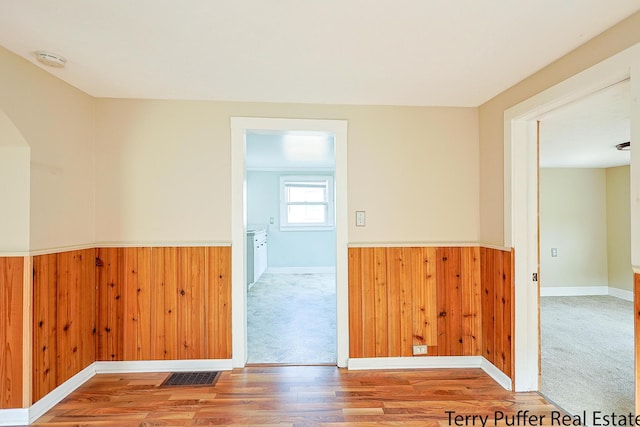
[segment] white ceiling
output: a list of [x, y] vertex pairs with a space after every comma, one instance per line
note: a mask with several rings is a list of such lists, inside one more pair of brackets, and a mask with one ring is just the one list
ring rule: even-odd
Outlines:
[[547, 113], [540, 118], [540, 167], [578, 167], [603, 168], [630, 164], [630, 151], [617, 151], [615, 145], [630, 140], [630, 110], [631, 106], [630, 85], [628, 80], [599, 91], [587, 97], [556, 109]]
[[95, 97], [106, 97], [393, 105], [477, 106], [640, 9], [639, 0], [376, 0], [118, 0], [98, 1], [76, 0], [0, 0], [0, 45], [35, 63], [35, 50], [48, 50], [68, 58], [67, 68], [46, 70]]

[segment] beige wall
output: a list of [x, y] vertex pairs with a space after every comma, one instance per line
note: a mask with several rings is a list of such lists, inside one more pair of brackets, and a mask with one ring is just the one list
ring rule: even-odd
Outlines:
[[349, 229], [349, 242], [475, 242], [478, 238], [478, 127], [477, 108], [434, 108], [232, 103], [197, 101], [159, 101], [98, 99], [97, 104], [96, 188], [96, 241], [103, 242], [231, 241], [230, 117], [235, 116], [336, 119], [348, 119], [348, 206], [350, 216], [357, 210], [367, 210], [367, 227]]
[[[608, 286], [607, 253], [607, 215], [606, 174], [605, 169], [552, 168], [540, 170], [540, 253], [541, 287]], [[551, 257], [551, 248], [558, 248], [558, 257]]]
[[35, 250], [93, 243], [94, 239], [94, 108], [94, 99], [43, 71], [36, 66], [0, 47], [0, 107], [14, 124], [31, 148], [30, 195], [30, 249]]
[[0, 254], [5, 253], [9, 254], [29, 251], [29, 205], [30, 193], [29, 184], [30, 180], [29, 171], [30, 150], [26, 142], [11, 120], [0, 109], [0, 199], [2, 208], [0, 211]]
[[625, 166], [606, 169], [606, 188], [607, 242], [608, 278], [609, 286], [628, 291], [633, 291], [633, 271], [631, 265], [631, 241], [630, 218], [630, 166]]
[[546, 67], [479, 107], [480, 153], [480, 241], [484, 243], [504, 244], [504, 201], [503, 194], [504, 178], [503, 174], [504, 138], [504, 112], [509, 108], [627, 48], [640, 42], [640, 11]]

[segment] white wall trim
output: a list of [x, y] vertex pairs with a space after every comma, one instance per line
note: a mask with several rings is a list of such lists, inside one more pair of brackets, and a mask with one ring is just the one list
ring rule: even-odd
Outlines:
[[78, 250], [92, 249], [95, 248], [95, 244], [91, 244], [75, 245], [47, 248], [35, 250], [31, 250], [28, 255], [33, 256], [45, 255], [63, 252], [66, 252]]
[[485, 372], [500, 385], [507, 390], [512, 390], [513, 385], [510, 377], [509, 377], [490, 362], [486, 358], [482, 357], [481, 364], [481, 368]]
[[636, 265], [632, 266], [632, 271], [633, 269], [634, 274], [640, 274], [640, 266], [634, 266]]
[[546, 287], [540, 286], [540, 297], [553, 296], [588, 296], [609, 295], [609, 286], [560, 286]]
[[32, 405], [29, 410], [28, 424], [32, 423], [43, 415], [54, 406], [95, 375], [95, 363], [92, 363], [81, 371], [56, 388]]
[[625, 290], [613, 287], [608, 287], [608, 295], [624, 300], [633, 302], [634, 300], [634, 295], [633, 291]]
[[336, 267], [330, 266], [311, 266], [309, 267], [268, 267], [266, 271], [267, 273], [276, 274], [303, 274], [307, 273], [314, 274], [336, 274]]
[[[514, 342], [515, 360], [515, 379], [514, 390], [519, 391], [538, 390], [538, 375], [539, 331], [537, 317], [539, 312], [537, 283], [531, 281], [532, 273], [538, 272], [537, 227], [537, 214], [538, 174], [535, 120], [546, 112], [592, 93], [602, 88], [631, 77], [632, 96], [640, 91], [638, 58], [640, 58], [640, 43], [614, 55], [531, 97], [504, 111], [504, 245], [515, 248]], [[633, 260], [640, 259], [640, 239], [632, 238], [640, 234], [640, 226], [633, 215], [640, 206], [640, 202], [634, 202], [638, 189], [631, 188], [632, 263], [639, 264]], [[631, 138], [640, 133], [640, 124], [637, 119], [638, 115], [631, 114]], [[634, 186], [634, 173], [640, 174], [640, 168], [635, 167], [640, 163], [640, 158], [631, 157], [632, 187]], [[640, 109], [640, 104], [636, 103], [634, 108]]]
[[232, 370], [232, 359], [193, 359], [191, 360], [161, 360], [139, 361], [99, 361], [95, 362], [95, 370], [96, 374], [111, 373], [133, 373], [156, 372], [183, 372], [217, 370]]
[[0, 426], [23, 425], [29, 424], [34, 422], [79, 387], [97, 374], [112, 373], [173, 372], [183, 372], [217, 370], [231, 371], [233, 367], [232, 359], [194, 359], [190, 360], [162, 360], [140, 361], [97, 361], [91, 364], [56, 388], [35, 403], [30, 408], [16, 409], [0, 409]]
[[299, 119], [272, 118], [231, 117], [230, 123], [231, 131], [231, 195], [232, 275], [232, 328], [234, 332], [232, 339], [233, 367], [244, 367], [247, 361], [246, 260], [245, 252], [247, 219], [246, 208], [246, 130], [273, 130], [277, 131], [304, 130], [330, 132], [335, 135], [335, 165], [334, 180], [336, 188], [335, 197], [336, 247], [336, 296], [337, 326], [337, 365], [343, 367], [347, 366], [349, 347], [348, 312], [348, 234], [347, 177], [347, 148], [348, 124], [347, 120]]
[[127, 242], [99, 242], [94, 245], [97, 248], [116, 248], [123, 247], [127, 248], [132, 247], [230, 247], [232, 242], [226, 241], [129, 241]]
[[427, 356], [423, 357], [388, 357], [366, 358], [353, 358], [348, 360], [348, 370], [371, 370], [394, 369], [436, 369], [479, 368], [485, 372], [501, 386], [508, 390], [512, 389], [511, 379], [502, 372], [482, 356], [438, 356], [434, 357]]
[[25, 425], [29, 424], [29, 408], [22, 408], [20, 409], [0, 409], [0, 426], [6, 426]]
[[397, 242], [352, 242], [348, 244], [348, 248], [364, 248], [387, 247], [474, 247], [481, 246], [476, 242], [437, 242], [433, 241], [429, 242], [419, 241], [412, 242], [402, 241]]

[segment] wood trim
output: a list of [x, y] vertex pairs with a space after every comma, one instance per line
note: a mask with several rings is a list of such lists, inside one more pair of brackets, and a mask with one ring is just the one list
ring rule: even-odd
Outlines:
[[2, 257], [0, 261], [0, 393], [0, 409], [19, 408], [24, 407], [23, 371], [24, 367], [23, 354], [24, 339], [23, 334], [24, 298], [23, 281], [24, 257]]

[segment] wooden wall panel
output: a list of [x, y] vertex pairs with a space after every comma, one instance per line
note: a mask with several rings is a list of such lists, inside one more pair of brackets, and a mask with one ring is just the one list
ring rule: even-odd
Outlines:
[[56, 335], [57, 317], [57, 290], [57, 257], [55, 253], [50, 255], [36, 256], [33, 260], [33, 333], [32, 360], [33, 364], [32, 375], [32, 399], [34, 403], [56, 387], [57, 345]]
[[96, 358], [101, 361], [116, 360], [122, 360], [123, 354], [123, 330], [121, 326], [123, 322], [124, 283], [123, 262], [125, 248], [105, 248], [97, 250], [96, 285], [97, 296], [96, 311], [96, 328], [98, 332], [96, 339]]
[[481, 303], [482, 299], [481, 278], [480, 247], [464, 247], [462, 250], [461, 282], [462, 312], [462, 326], [463, 354], [468, 356], [475, 355], [481, 355], [482, 349], [482, 334], [481, 330], [482, 320], [482, 312]]
[[123, 355], [123, 360], [151, 360], [151, 266], [151, 248], [124, 248], [123, 260], [124, 296], [123, 330], [122, 335], [123, 343], [122, 347]]
[[494, 347], [495, 325], [494, 307], [495, 303], [494, 287], [494, 261], [496, 250], [485, 248], [481, 248], [481, 273], [482, 299], [481, 303], [482, 307], [482, 354], [489, 362], [494, 363]]
[[363, 320], [363, 291], [362, 264], [363, 266], [362, 254], [363, 250], [359, 248], [353, 248], [348, 250], [348, 291], [349, 299], [348, 303], [349, 311], [349, 354], [351, 358], [360, 358], [365, 357], [363, 351], [364, 340], [363, 335], [364, 327]]
[[217, 358], [231, 359], [231, 252], [229, 247], [154, 247], [150, 248], [128, 248], [98, 249], [99, 266], [96, 270], [99, 326], [97, 340], [98, 360], [175, 360]]
[[0, 257], [0, 399], [0, 409], [17, 408], [23, 408], [23, 313], [24, 303], [23, 299], [24, 257]]
[[447, 247], [437, 249], [437, 300], [438, 322], [438, 355], [456, 356], [463, 354], [462, 325], [462, 320], [461, 316], [462, 310], [461, 277], [461, 248]]
[[205, 254], [205, 276], [206, 328], [205, 341], [207, 358], [216, 359], [228, 359], [232, 357], [232, 347], [231, 310], [232, 306], [231, 281], [231, 247], [207, 247]]
[[512, 332], [513, 328], [513, 254], [509, 251], [476, 247], [371, 247], [373, 248], [349, 248], [349, 304], [350, 358], [412, 356], [412, 345], [428, 345], [428, 355], [454, 356], [459, 355], [482, 355], [512, 378], [513, 364]]
[[95, 262], [95, 249], [88, 249], [58, 253], [57, 258], [56, 292], [58, 301], [56, 321], [57, 354], [56, 383], [59, 385], [83, 369], [95, 360], [95, 343], [94, 339], [95, 317], [95, 284], [94, 280]]

